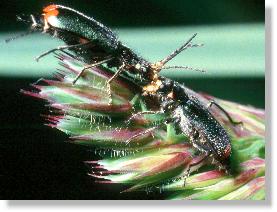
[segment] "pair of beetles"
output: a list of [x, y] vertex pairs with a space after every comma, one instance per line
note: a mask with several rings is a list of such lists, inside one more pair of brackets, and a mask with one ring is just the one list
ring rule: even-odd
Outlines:
[[[66, 45], [52, 49], [42, 54], [35, 59], [39, 60], [42, 57], [52, 52], [65, 49], [73, 51], [76, 55], [88, 65], [84, 67], [76, 77], [72, 83], [76, 84], [86, 69], [104, 64], [111, 68], [116, 68], [114, 75], [107, 82], [107, 90], [109, 97], [109, 104], [112, 104], [111, 88], [109, 84], [117, 77], [121, 77], [132, 82], [141, 87], [143, 96], [149, 96], [154, 97], [158, 100], [160, 109], [159, 111], [144, 111], [139, 114], [148, 114], [165, 113], [169, 117], [166, 123], [172, 123], [188, 137], [193, 146], [199, 150], [203, 156], [202, 159], [195, 164], [191, 164], [189, 168], [196, 165], [204, 160], [209, 159], [215, 160], [219, 168], [223, 168], [229, 175], [231, 172], [230, 163], [231, 147], [230, 138], [226, 131], [216, 119], [209, 111], [209, 107], [200, 102], [195, 95], [189, 94], [184, 86], [174, 81], [159, 75], [159, 73], [162, 69], [175, 68], [185, 68], [190, 69], [189, 67], [175, 66], [176, 67], [165, 66], [168, 62], [185, 49], [198, 46], [191, 43], [196, 35], [195, 34], [179, 48], [174, 51], [164, 59], [155, 63], [152, 63], [139, 56], [119, 40], [113, 31], [93, 18], [71, 8], [60, 5], [53, 4], [44, 8], [42, 14], [38, 16], [31, 15], [31, 31], [38, 31], [52, 35], [64, 41]], [[209, 105], [214, 105], [224, 112], [228, 119], [234, 124], [238, 124], [242, 122], [234, 122], [228, 114], [221, 106], [214, 102]], [[137, 135], [125, 142], [127, 143]], [[133, 114], [131, 118], [138, 114]]]

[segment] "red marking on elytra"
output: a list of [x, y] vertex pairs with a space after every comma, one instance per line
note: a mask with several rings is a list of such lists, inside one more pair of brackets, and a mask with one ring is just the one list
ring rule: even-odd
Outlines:
[[55, 10], [59, 7], [57, 5], [53, 4], [48, 6], [43, 9], [43, 12], [47, 13], [53, 10]]
[[54, 5], [50, 5], [44, 8], [43, 10], [45, 19], [47, 20], [49, 17], [54, 16], [58, 16], [59, 12], [58, 10], [58, 6], [53, 4]]
[[59, 13], [59, 11], [58, 10], [53, 10], [45, 14], [45, 17], [46, 21], [49, 17], [53, 16], [57, 16]]

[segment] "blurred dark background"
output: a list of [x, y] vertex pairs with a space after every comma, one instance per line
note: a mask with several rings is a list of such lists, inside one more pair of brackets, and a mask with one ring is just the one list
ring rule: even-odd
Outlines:
[[[49, 108], [44, 107], [45, 102], [24, 96], [20, 93], [20, 89], [28, 89], [30, 83], [36, 81], [38, 77], [29, 77], [5, 76], [1, 75], [2, 67], [0, 67], [0, 136], [0, 199], [160, 199], [164, 195], [157, 193], [145, 195], [144, 193], [124, 194], [118, 194], [123, 187], [116, 185], [97, 185], [93, 179], [86, 175], [88, 169], [82, 161], [93, 159], [98, 159], [86, 148], [63, 142], [69, 139], [64, 134], [43, 125], [45, 120], [39, 114], [46, 114]], [[104, 23], [115, 28], [128, 27], [136, 28], [140, 27], [212, 25], [220, 24], [224, 25], [238, 23], [264, 23], [264, 1], [258, 0], [212, 0], [208, 1], [202, 0], [187, 1], [181, 0], [122, 0], [118, 1], [104, 0], [72, 0], [70, 1], [51, 1], [50, 3], [63, 4], [93, 15]], [[230, 78], [210, 78], [204, 79], [190, 78], [186, 79], [186, 85], [195, 89], [223, 98], [264, 108], [264, 88], [265, 84], [264, 77]], [[26, 25], [16, 21], [15, 15], [36, 13], [40, 13], [42, 7], [49, 4], [49, 1], [26, 0], [11, 1], [0, 1], [0, 33], [15, 31], [26, 30]]]

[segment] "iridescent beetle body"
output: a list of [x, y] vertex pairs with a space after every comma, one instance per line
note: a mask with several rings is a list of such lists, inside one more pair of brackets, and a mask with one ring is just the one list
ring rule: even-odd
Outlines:
[[[79, 41], [74, 41], [80, 43], [86, 40], [88, 41], [95, 42], [104, 49], [108, 52], [112, 52], [112, 53], [116, 52], [119, 47], [119, 43], [116, 35], [109, 28], [98, 22], [94, 19], [83, 14], [71, 8], [59, 5], [50, 5], [44, 9], [44, 29], [45, 31], [53, 29], [59, 32], [61, 38], [66, 37], [70, 34], [73, 34], [72, 37], [78, 37]], [[70, 41], [66, 38], [63, 40], [66, 42]], [[90, 30], [93, 28], [95, 30]]]
[[183, 134], [188, 135], [193, 146], [206, 155], [212, 157], [219, 166], [229, 172], [230, 172], [230, 163], [229, 158], [231, 154], [231, 141], [226, 131], [210, 112], [206, 106], [198, 100], [195, 96], [188, 94], [187, 89], [179, 83], [164, 77], [158, 79], [162, 81], [161, 85], [154, 94], [161, 102], [161, 108], [163, 112], [169, 114], [169, 117], [181, 131]]
[[[146, 84], [150, 82], [142, 79], [148, 79], [148, 73], [146, 69], [150, 67], [150, 63], [137, 55], [129, 48], [119, 41], [115, 33], [110, 29], [94, 19], [85, 15], [82, 13], [68, 7], [60, 5], [51, 5], [43, 9], [42, 17], [36, 21], [36, 25], [33, 27], [57, 37], [64, 41], [69, 46], [73, 46], [72, 51], [75, 52], [80, 59], [89, 64], [104, 61], [108, 66], [117, 68], [122, 67], [126, 70], [124, 73], [129, 79], [136, 80], [136, 83]], [[111, 58], [110, 60], [106, 61], [107, 58]]]

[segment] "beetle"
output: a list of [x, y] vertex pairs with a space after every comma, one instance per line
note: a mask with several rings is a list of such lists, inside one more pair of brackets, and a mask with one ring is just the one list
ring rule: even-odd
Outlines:
[[71, 8], [60, 5], [49, 5], [43, 9], [42, 15], [38, 18], [31, 15], [31, 19], [33, 20], [32, 29], [48, 33], [64, 41], [66, 45], [55, 48], [45, 52], [36, 58], [36, 61], [48, 54], [55, 51], [68, 49], [73, 51], [82, 60], [89, 65], [83, 68], [73, 81], [73, 84], [75, 84], [84, 71], [88, 68], [106, 63], [108, 67], [114, 67], [118, 70], [111, 79], [106, 84], [110, 84], [112, 80], [121, 73], [123, 69], [128, 70], [129, 74], [133, 74], [133, 70], [142, 67], [139, 71], [135, 70], [135, 74], [139, 73], [139, 76], [132, 75], [131, 78], [144, 79], [148, 79], [145, 72], [144, 67], [148, 66], [149, 62], [140, 57], [124, 44], [119, 41], [115, 33], [110, 29], [93, 18]]
[[[36, 58], [37, 62], [41, 58], [50, 53], [59, 50], [72, 50], [80, 58], [89, 65], [85, 66], [79, 73], [73, 81], [73, 85], [81, 77], [83, 72], [88, 68], [100, 65], [105, 63], [109, 67], [117, 68], [114, 74], [107, 82], [109, 98], [111, 104], [111, 95], [110, 84], [117, 76], [121, 74], [130, 81], [132, 81], [141, 86], [147, 85], [155, 78], [157, 73], [162, 69], [177, 68], [192, 69], [191, 67], [183, 66], [165, 67], [165, 64], [181, 52], [190, 47], [197, 47], [203, 45], [197, 44], [192, 45], [191, 40], [197, 35], [195, 34], [184, 44], [180, 48], [176, 50], [168, 57], [156, 63], [151, 63], [139, 56], [133, 51], [119, 40], [116, 35], [112, 30], [93, 18], [71, 8], [65, 6], [53, 4], [44, 8], [40, 17], [31, 16], [32, 24], [32, 30], [42, 31], [42, 32], [47, 33], [64, 41], [66, 45], [55, 48], [45, 52]], [[201, 72], [203, 70], [194, 69]]]
[[[187, 88], [181, 84], [165, 77], [159, 76], [157, 79], [156, 86], [150, 90], [145, 86], [143, 89], [143, 95], [148, 97], [150, 96], [156, 98], [160, 106], [160, 111], [145, 111], [134, 114], [127, 120], [128, 124], [135, 116], [146, 114], [157, 114], [162, 113], [167, 114], [167, 119], [164, 124], [172, 123], [184, 134], [188, 136], [190, 141], [195, 148], [201, 152], [204, 156], [202, 160], [197, 162], [197, 164], [192, 164], [188, 169], [189, 172], [191, 166], [195, 166], [207, 158], [212, 158], [213, 162], [221, 169], [224, 169], [229, 175], [231, 172], [230, 166], [231, 142], [228, 133], [211, 113], [208, 108], [214, 105], [225, 114], [230, 122], [234, 125], [242, 124], [242, 122], [236, 122], [231, 117], [222, 107], [215, 102], [212, 101], [209, 106], [205, 106], [196, 96], [189, 92]], [[136, 137], [154, 130], [161, 126], [156, 126], [145, 132], [133, 136], [126, 142], [128, 143]]]

